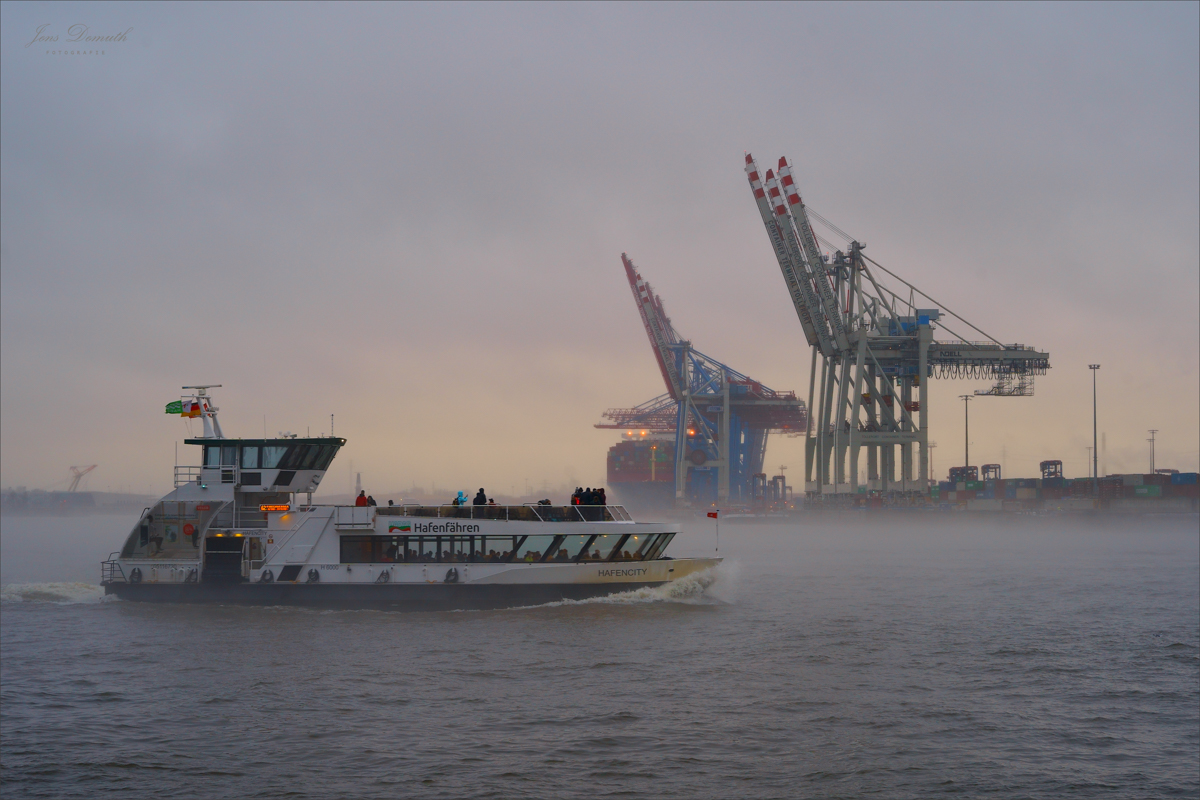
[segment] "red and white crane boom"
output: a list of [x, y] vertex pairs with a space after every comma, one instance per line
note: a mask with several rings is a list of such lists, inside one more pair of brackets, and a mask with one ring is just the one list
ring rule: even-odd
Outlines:
[[656, 359], [660, 367], [668, 392], [673, 400], [678, 401], [683, 394], [684, 387], [671, 346], [678, 343], [678, 337], [666, 315], [660, 298], [654, 294], [650, 286], [640, 275], [626, 254], [622, 252], [622, 261], [637, 305]]
[[[787, 219], [785, 206], [779, 196], [778, 188], [773, 186], [775, 202], [768, 200], [762, 177], [752, 156], [747, 153], [745, 170], [764, 225], [807, 340], [810, 346], [817, 346], [822, 354], [828, 358], [837, 351], [820, 299], [814, 290], [814, 278], [801, 254], [794, 234]], [[769, 180], [774, 183], [772, 175]]]
[[780, 157], [778, 164], [780, 181], [786, 200], [787, 215], [802, 247], [802, 251], [807, 261], [833, 333], [834, 339], [839, 349], [844, 352], [849, 351], [850, 347], [839, 301], [829, 280], [828, 274], [804, 206], [793, 178], [791, 169], [785, 157]]

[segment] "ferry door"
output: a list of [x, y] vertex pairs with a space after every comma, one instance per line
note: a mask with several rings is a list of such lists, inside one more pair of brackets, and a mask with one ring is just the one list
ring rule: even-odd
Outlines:
[[242, 570], [244, 537], [237, 536], [210, 536], [205, 539], [203, 581], [207, 583], [240, 583], [243, 579]]
[[250, 569], [256, 569], [261, 568], [264, 557], [264, 549], [263, 540], [259, 537], [249, 537], [247, 541], [246, 556], [248, 562], [246, 566]]

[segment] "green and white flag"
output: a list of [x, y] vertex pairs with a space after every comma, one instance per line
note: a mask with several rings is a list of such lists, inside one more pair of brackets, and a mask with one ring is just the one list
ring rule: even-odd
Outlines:
[[165, 413], [178, 415], [183, 413], [182, 405], [182, 401], [177, 400], [167, 404], [166, 407]]

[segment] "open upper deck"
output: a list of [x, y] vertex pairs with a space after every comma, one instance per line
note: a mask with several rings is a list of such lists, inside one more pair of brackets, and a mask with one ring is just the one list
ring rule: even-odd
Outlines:
[[516, 506], [498, 505], [450, 505], [430, 506], [406, 504], [393, 506], [375, 507], [380, 516], [397, 516], [431, 518], [489, 520], [532, 522], [634, 522], [632, 517], [621, 505], [572, 505], [564, 506], [529, 504]]

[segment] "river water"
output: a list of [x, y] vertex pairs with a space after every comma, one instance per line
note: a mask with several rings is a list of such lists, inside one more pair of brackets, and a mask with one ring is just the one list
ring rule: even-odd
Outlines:
[[[720, 552], [727, 560], [710, 579], [598, 601], [493, 612], [447, 613], [325, 612], [280, 608], [155, 606], [99, 600], [97, 562], [122, 542], [131, 518], [3, 518], [0, 528], [0, 784], [5, 798], [32, 797], [829, 797], [1196, 797], [1200, 792], [1200, 536], [1197, 519], [1028, 519], [1006, 522], [862, 515], [820, 518], [798, 525], [721, 525]], [[715, 546], [713, 525], [690, 522], [668, 552], [675, 556], [710, 554]]]

